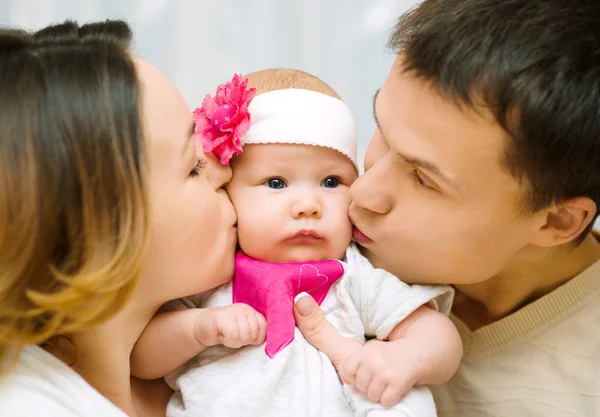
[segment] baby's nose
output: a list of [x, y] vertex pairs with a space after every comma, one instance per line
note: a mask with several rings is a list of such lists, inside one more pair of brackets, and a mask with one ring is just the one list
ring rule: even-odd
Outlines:
[[319, 199], [313, 195], [309, 195], [301, 198], [296, 202], [293, 208], [293, 214], [294, 218], [309, 217], [321, 217], [322, 208]]

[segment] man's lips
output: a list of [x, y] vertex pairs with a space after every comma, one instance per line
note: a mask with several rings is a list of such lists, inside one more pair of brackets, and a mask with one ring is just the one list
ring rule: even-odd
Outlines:
[[353, 240], [360, 244], [365, 244], [372, 243], [372, 240], [367, 236], [361, 232], [358, 228], [354, 227], [353, 230]]
[[349, 213], [349, 218], [353, 226], [353, 240], [358, 243], [361, 244], [366, 244], [374, 242], [358, 228], [353, 218], [352, 217], [351, 213]]

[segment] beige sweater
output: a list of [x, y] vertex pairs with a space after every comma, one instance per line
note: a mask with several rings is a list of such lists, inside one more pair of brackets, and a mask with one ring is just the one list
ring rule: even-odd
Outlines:
[[433, 390], [440, 417], [528, 417], [533, 416], [548, 417], [561, 416], [568, 417], [600, 416], [600, 260], [579, 275], [549, 294], [504, 319], [471, 332], [466, 325], [456, 317], [452, 317], [463, 339], [465, 354], [461, 368], [449, 383]]

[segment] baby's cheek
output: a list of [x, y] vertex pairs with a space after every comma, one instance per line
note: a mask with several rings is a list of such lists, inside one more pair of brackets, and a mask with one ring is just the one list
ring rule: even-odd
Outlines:
[[251, 216], [246, 218], [238, 218], [238, 237], [241, 250], [248, 255], [260, 259], [264, 256], [270, 247], [274, 246], [274, 239], [277, 234], [275, 229], [268, 224], [264, 224], [258, 216]]
[[238, 220], [238, 240], [241, 250], [248, 254], [249, 252], [253, 252], [257, 250], [256, 245], [261, 241], [254, 235], [256, 235], [251, 222], [246, 222]]
[[333, 234], [332, 249], [335, 254], [335, 259], [342, 259], [345, 255], [346, 250], [352, 241], [352, 226], [350, 222], [341, 221], [338, 225], [337, 230]]

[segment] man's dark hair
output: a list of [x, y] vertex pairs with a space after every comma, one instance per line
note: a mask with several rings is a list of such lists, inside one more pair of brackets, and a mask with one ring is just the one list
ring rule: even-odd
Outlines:
[[[531, 213], [573, 197], [588, 196], [600, 207], [600, 0], [425, 0], [422, 4], [402, 16], [390, 37], [389, 46], [402, 55], [405, 70], [430, 84], [444, 96], [463, 106], [475, 109], [482, 104], [490, 110], [498, 122], [512, 138], [506, 149], [505, 165], [516, 178], [528, 180], [532, 188], [526, 208]], [[579, 238], [580, 242], [593, 227], [593, 222]]]

